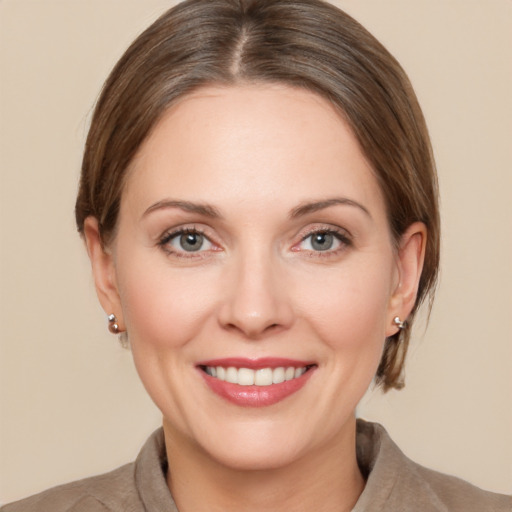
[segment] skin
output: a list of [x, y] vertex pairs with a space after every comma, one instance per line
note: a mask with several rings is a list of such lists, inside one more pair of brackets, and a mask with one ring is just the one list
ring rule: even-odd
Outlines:
[[[117, 235], [110, 247], [102, 248], [95, 218], [86, 219], [85, 234], [99, 298], [106, 313], [116, 313], [121, 329], [128, 331], [135, 364], [147, 391], [162, 412], [170, 469], [167, 482], [181, 511], [201, 510], [206, 499], [210, 510], [350, 510], [364, 487], [355, 454], [355, 408], [375, 374], [386, 337], [396, 333], [393, 317], [406, 318], [413, 307], [422, 266], [426, 232], [423, 223], [412, 224], [396, 246], [391, 237], [383, 197], [371, 168], [348, 125], [326, 100], [310, 92], [279, 85], [248, 85], [225, 88], [215, 87], [202, 88], [170, 108], [141, 147], [133, 163], [122, 197]], [[196, 366], [199, 361], [226, 357], [283, 357], [316, 362], [316, 367], [303, 388], [275, 405], [260, 408], [240, 407], [220, 398], [207, 387]], [[198, 230], [206, 237], [200, 251], [184, 251], [179, 234], [170, 240], [169, 234], [184, 228]], [[311, 232], [335, 230], [331, 249], [320, 251], [311, 245]], [[167, 200], [206, 205], [213, 211], [194, 211], [164, 204]], [[340, 204], [324, 203], [333, 198], [345, 200]]]

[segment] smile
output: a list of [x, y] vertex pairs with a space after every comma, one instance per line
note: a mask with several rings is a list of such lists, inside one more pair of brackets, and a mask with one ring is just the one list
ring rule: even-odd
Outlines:
[[273, 384], [278, 384], [301, 377], [311, 366], [296, 367], [292, 366], [285, 367], [283, 366], [275, 368], [268, 367], [259, 369], [242, 368], [217, 366], [207, 366], [203, 369], [207, 374], [222, 381], [243, 386], [269, 386]]
[[317, 368], [315, 363], [276, 358], [266, 358], [257, 360], [241, 359], [235, 358], [204, 362], [197, 366], [209, 389], [222, 398], [235, 405], [245, 407], [261, 407], [273, 405], [298, 392], [307, 382]]

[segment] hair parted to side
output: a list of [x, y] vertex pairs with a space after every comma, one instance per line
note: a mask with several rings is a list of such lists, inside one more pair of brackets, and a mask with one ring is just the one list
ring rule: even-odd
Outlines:
[[403, 369], [413, 318], [421, 302], [428, 296], [432, 299], [438, 272], [440, 236], [437, 181], [428, 132], [422, 113], [408, 78], [398, 63], [370, 33], [343, 11], [322, 0], [186, 0], [165, 13], [135, 40], [113, 69], [105, 84], [95, 109], [85, 147], [80, 184], [76, 205], [76, 220], [79, 232], [83, 234], [84, 219], [90, 215], [98, 219], [103, 244], [107, 246], [114, 237], [121, 198], [129, 166], [141, 145], [169, 106], [199, 87], [210, 85], [230, 85], [261, 82], [280, 83], [307, 89], [328, 99], [349, 123], [373, 169], [385, 199], [391, 231], [396, 242], [413, 222], [422, 221], [428, 228], [425, 261], [416, 303], [404, 329], [387, 340], [375, 380], [384, 390], [403, 387]]

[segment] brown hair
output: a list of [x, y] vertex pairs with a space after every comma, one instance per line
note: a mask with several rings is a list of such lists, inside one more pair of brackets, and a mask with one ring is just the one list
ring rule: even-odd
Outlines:
[[107, 245], [114, 236], [122, 191], [128, 167], [142, 143], [169, 106], [198, 87], [214, 84], [223, 85], [252, 82], [278, 82], [308, 89], [328, 99], [348, 121], [373, 168], [386, 201], [390, 227], [395, 241], [415, 221], [424, 222], [428, 230], [425, 261], [416, 302], [405, 329], [387, 339], [376, 380], [385, 389], [403, 387], [402, 369], [409, 341], [411, 324], [418, 307], [427, 295], [433, 296], [439, 261], [439, 218], [435, 167], [425, 121], [409, 80], [399, 64], [378, 41], [346, 13], [321, 0], [186, 0], [165, 13], [135, 40], [113, 69], [104, 86], [94, 112], [85, 148], [80, 185], [76, 205], [76, 223], [81, 234], [86, 216], [97, 217], [103, 243]]

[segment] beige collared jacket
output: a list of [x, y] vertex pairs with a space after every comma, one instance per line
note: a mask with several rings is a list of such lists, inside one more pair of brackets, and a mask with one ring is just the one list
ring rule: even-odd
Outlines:
[[[358, 420], [357, 443], [358, 462], [367, 479], [366, 486], [352, 512], [512, 512], [512, 497], [483, 491], [459, 479], [424, 468], [407, 458], [394, 443], [381, 425]], [[66, 484], [2, 507], [0, 512], [179, 512], [168, 489], [165, 476], [167, 468], [163, 431], [159, 429], [146, 442], [135, 462], [106, 474]]]

